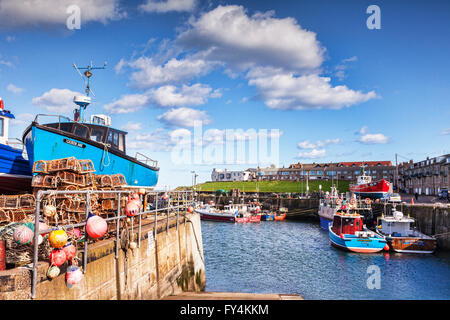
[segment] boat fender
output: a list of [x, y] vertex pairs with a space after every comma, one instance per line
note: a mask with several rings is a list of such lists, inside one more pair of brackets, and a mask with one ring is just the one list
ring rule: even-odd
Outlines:
[[389, 249], [389, 246], [390, 245], [386, 244], [383, 249], [386, 251], [390, 250]]

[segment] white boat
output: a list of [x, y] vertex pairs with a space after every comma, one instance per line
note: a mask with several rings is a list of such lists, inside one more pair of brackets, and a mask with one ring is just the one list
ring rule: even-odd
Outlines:
[[436, 247], [436, 238], [426, 235], [415, 229], [411, 229], [411, 225], [415, 220], [410, 217], [405, 217], [401, 211], [397, 211], [394, 207], [392, 216], [383, 216], [378, 220], [381, 222], [376, 229], [377, 233], [385, 237], [392, 251], [404, 253], [431, 253], [435, 251]]
[[204, 205], [204, 206], [194, 209], [194, 211], [200, 214], [200, 218], [203, 220], [217, 221], [230, 222], [234, 222], [235, 220], [236, 215], [238, 214], [238, 210], [233, 210], [231, 205], [225, 206], [225, 210], [220, 210], [216, 209], [213, 205]]

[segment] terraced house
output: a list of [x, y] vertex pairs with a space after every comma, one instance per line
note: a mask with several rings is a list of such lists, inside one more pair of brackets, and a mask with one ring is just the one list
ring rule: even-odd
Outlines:
[[450, 154], [439, 156], [430, 159], [428, 156], [426, 160], [413, 163], [413, 160], [399, 164], [399, 186], [402, 191], [412, 194], [416, 193], [426, 195], [437, 195], [443, 189], [449, 190], [450, 186], [450, 180], [448, 176], [450, 172]]
[[395, 171], [395, 166], [392, 165], [391, 161], [367, 161], [365, 162], [350, 162], [328, 163], [314, 163], [306, 164], [300, 163], [292, 164], [287, 168], [276, 168], [272, 167], [266, 168], [258, 168], [256, 176], [257, 180], [286, 180], [297, 181], [309, 179], [310, 180], [330, 180], [334, 179], [339, 180], [348, 180], [352, 181], [356, 180], [357, 175], [361, 175], [361, 167], [364, 163], [366, 174], [372, 176], [373, 180], [385, 178], [392, 181], [394, 179]]

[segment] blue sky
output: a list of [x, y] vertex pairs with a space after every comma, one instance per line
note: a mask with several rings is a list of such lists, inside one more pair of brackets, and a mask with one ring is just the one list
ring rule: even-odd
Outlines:
[[[83, 91], [83, 82], [72, 66], [72, 61], [81, 67], [91, 61], [100, 66], [107, 60], [107, 68], [94, 73], [91, 86], [96, 96], [87, 113], [109, 113], [113, 126], [128, 130], [128, 153], [142, 152], [159, 161], [161, 168], [159, 186], [191, 185], [193, 169], [199, 174], [199, 182], [208, 180], [213, 167], [236, 169], [269, 165], [271, 161], [235, 164], [223, 163], [224, 156], [199, 163], [180, 158], [174, 151], [176, 137], [185, 137], [194, 131], [193, 120], [203, 120], [203, 148], [191, 140], [190, 150], [223, 151], [225, 130], [279, 129], [281, 136], [272, 131], [274, 142], [278, 137], [278, 166], [299, 162], [393, 160], [398, 152], [400, 162], [411, 158], [415, 161], [450, 152], [450, 60], [450, 3], [446, 1], [227, 1], [172, 0], [166, 1], [147, 0], [131, 1], [107, 0], [62, 0], [56, 4], [34, 1], [27, 7], [20, 1], [0, 0], [0, 95], [17, 117], [10, 129], [10, 136], [19, 138], [36, 113], [60, 113], [71, 117], [73, 93]], [[74, 3], [81, 9], [81, 29], [69, 30], [66, 24], [69, 14], [65, 10]], [[366, 8], [373, 4], [378, 5], [381, 13], [381, 29], [368, 29]], [[238, 136], [246, 142], [245, 155], [251, 157], [251, 137]]]

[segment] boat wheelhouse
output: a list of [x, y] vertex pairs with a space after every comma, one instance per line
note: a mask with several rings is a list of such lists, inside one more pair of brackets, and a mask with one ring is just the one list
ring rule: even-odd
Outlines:
[[329, 232], [330, 242], [333, 246], [343, 250], [361, 253], [374, 253], [383, 250], [388, 250], [389, 248], [384, 237], [366, 228], [363, 221], [363, 217], [357, 213], [351, 213], [343, 211], [339, 211], [334, 215], [333, 224], [329, 226]]
[[436, 238], [424, 234], [415, 229], [411, 229], [411, 225], [415, 220], [410, 217], [405, 217], [402, 212], [394, 209], [391, 216], [382, 216], [379, 220], [380, 223], [377, 228], [376, 232], [385, 237], [392, 251], [403, 253], [433, 253], [436, 248]]

